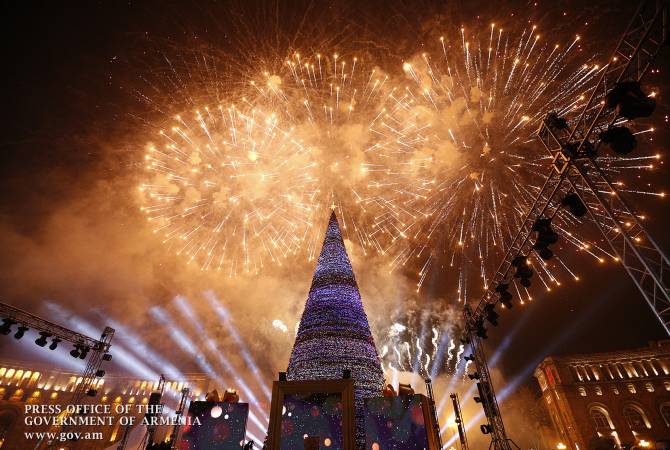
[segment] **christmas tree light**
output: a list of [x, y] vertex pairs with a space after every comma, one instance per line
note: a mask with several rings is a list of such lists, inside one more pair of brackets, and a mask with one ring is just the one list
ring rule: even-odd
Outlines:
[[321, 253], [318, 260], [305, 308], [301, 320], [287, 370], [287, 380], [312, 380], [341, 379], [345, 369], [350, 370], [354, 383], [357, 446], [362, 448], [364, 444], [364, 398], [380, 397], [383, 384], [383, 373], [350, 261], [346, 251], [337, 219], [333, 211], [329, 222]]

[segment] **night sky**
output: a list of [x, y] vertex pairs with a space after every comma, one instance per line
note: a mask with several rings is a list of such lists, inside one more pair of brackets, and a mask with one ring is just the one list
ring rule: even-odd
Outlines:
[[[376, 1], [198, 2], [95, 2], [16, 2], [4, 5], [2, 133], [0, 144], [0, 300], [43, 315], [42, 301], [52, 300], [86, 317], [92, 305], [125, 317], [128, 324], [157, 345], [161, 337], [148, 331], [155, 325], [142, 313], [153, 305], [167, 304], [174, 295], [206, 289], [212, 281], [207, 275], [188, 273], [175, 258], [162, 258], [162, 249], [148, 236], [132, 192], [138, 182], [145, 123], [151, 120], [152, 111], [137, 98], [145, 72], [158, 59], [156, 48], [216, 48], [243, 65], [245, 53], [277, 52], [309, 47], [306, 42], [325, 43], [332, 48], [367, 47], [371, 53], [382, 55], [382, 65], [396, 65], [420, 48], [436, 23], [514, 22], [521, 16], [541, 24], [546, 33], [570, 36], [584, 34], [584, 53], [605, 58], [611, 51], [632, 6], [624, 0], [580, 7], [579, 2], [510, 2], [492, 9], [483, 2]], [[664, 337], [663, 331], [622, 268], [609, 263], [601, 265], [581, 255], [570, 255], [567, 260], [580, 271], [580, 283], [568, 282], [548, 295], [536, 290], [533, 303], [501, 314], [501, 326], [491, 331], [487, 344], [491, 350], [511, 331], [515, 332], [502, 362], [504, 374], [511, 379], [549, 354], [574, 353], [633, 348]], [[648, 83], [660, 88], [659, 105], [650, 122], [657, 128], [652, 142], [640, 143], [639, 153], [666, 152], [668, 137], [668, 103], [663, 88], [667, 86], [668, 52], [656, 64], [661, 73], [650, 75]], [[670, 250], [668, 199], [632, 197], [629, 203], [650, 216], [646, 226], [663, 248]], [[436, 301], [454, 290], [435, 266], [425, 285], [422, 302]], [[286, 276], [300, 287], [287, 309], [294, 316], [301, 312], [310, 277], [310, 268]], [[266, 320], [274, 317], [255, 318], [264, 311], [262, 304], [236, 310], [233, 302], [228, 308], [243, 321]], [[667, 165], [653, 172], [639, 172], [653, 185], [667, 187]], [[365, 300], [366, 283], [374, 283], [374, 277], [359, 277]], [[3, 341], [2, 352], [12, 354], [12, 347]], [[269, 378], [275, 366], [264, 367]], [[277, 343], [290, 348], [290, 339]], [[281, 305], [274, 304], [271, 311], [281, 311]], [[273, 340], [270, 332], [260, 339]]]

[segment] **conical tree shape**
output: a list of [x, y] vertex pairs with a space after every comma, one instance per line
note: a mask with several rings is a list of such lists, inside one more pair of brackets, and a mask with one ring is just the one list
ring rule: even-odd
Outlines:
[[383, 373], [350, 261], [346, 252], [336, 215], [332, 212], [323, 245], [315, 271], [305, 308], [301, 320], [287, 370], [287, 379], [295, 380], [341, 379], [344, 369], [349, 369], [354, 380], [355, 392], [357, 445], [362, 448], [364, 444], [364, 398], [379, 397], [383, 386]]

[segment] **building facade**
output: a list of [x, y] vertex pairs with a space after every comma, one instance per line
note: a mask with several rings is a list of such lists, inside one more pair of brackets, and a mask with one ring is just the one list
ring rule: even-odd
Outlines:
[[[30, 439], [23, 433], [30, 432], [58, 431], [52, 427], [48, 427], [26, 424], [26, 405], [59, 405], [63, 411], [71, 402], [74, 391], [82, 380], [80, 374], [32, 362], [1, 360], [0, 365], [0, 450], [16, 450], [28, 448], [39, 449], [47, 447], [47, 442], [36, 437]], [[83, 403], [109, 404], [112, 412], [116, 404], [130, 405], [137, 404], [148, 404], [150, 393], [158, 388], [158, 380], [143, 380], [127, 376], [120, 376], [108, 373], [94, 384], [99, 393], [95, 398], [84, 397]], [[181, 397], [182, 388], [190, 388], [190, 398], [203, 398], [210, 387], [210, 379], [203, 374], [185, 374], [183, 380], [166, 380], [164, 387], [163, 401], [166, 414], [172, 414]], [[126, 430], [119, 422], [120, 414], [114, 414], [113, 425], [97, 426], [87, 431], [100, 434], [94, 438], [78, 442], [77, 449], [85, 450], [104, 449], [121, 440]], [[68, 443], [64, 442], [54, 448], [67, 449]], [[134, 413], [136, 420], [143, 414]], [[162, 435], [169, 430], [161, 430]]]
[[621, 448], [666, 448], [670, 439], [670, 341], [651, 342], [647, 347], [635, 350], [571, 356], [551, 356], [544, 359], [534, 372], [542, 393], [541, 401], [551, 420], [557, 447], [578, 450], [593, 448], [598, 440], [609, 439]]

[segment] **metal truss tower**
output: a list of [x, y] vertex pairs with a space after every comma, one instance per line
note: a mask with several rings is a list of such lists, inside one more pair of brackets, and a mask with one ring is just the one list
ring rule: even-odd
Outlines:
[[560, 118], [550, 115], [543, 121], [537, 133], [540, 140], [552, 158], [552, 166], [544, 184], [507, 251], [482, 299], [473, 311], [467, 304], [464, 312], [467, 336], [473, 350], [473, 358], [479, 379], [480, 397], [490, 429], [481, 426], [492, 434], [491, 446], [497, 450], [510, 450], [510, 441], [507, 437], [496, 399], [478, 330], [486, 317], [487, 312], [500, 301], [501, 293], [495, 288], [510, 282], [514, 268], [513, 262], [517, 257], [527, 255], [533, 251], [533, 225], [540, 219], [552, 219], [562, 207], [562, 200], [569, 194], [577, 195], [591, 218], [609, 244], [615, 257], [623, 266], [666, 331], [670, 336], [670, 291], [668, 287], [670, 264], [668, 258], [643, 226], [639, 215], [627, 204], [598, 163], [598, 149], [602, 144], [601, 133], [625, 122], [616, 109], [608, 107], [607, 95], [621, 82], [640, 82], [667, 40], [667, 2], [662, 0], [645, 0], [639, 5], [596, 84], [591, 90], [588, 102], [576, 120], [561, 123]]
[[457, 393], [451, 393], [450, 396], [453, 406], [455, 418], [455, 423], [456, 423], [459, 436], [461, 450], [469, 450], [466, 433], [464, 420], [462, 414], [459, 397]]

